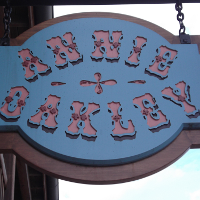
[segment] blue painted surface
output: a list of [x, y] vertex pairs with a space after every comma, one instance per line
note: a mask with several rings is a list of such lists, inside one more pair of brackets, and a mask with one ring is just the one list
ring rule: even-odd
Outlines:
[[[69, 162], [87, 165], [117, 165], [138, 160], [154, 154], [162, 149], [175, 139], [182, 129], [199, 129], [200, 125], [200, 117], [190, 118], [185, 113], [183, 108], [172, 102], [164, 98], [161, 92], [164, 88], [171, 86], [173, 88], [178, 82], [183, 81], [190, 86], [191, 105], [195, 105], [197, 113], [200, 106], [200, 96], [199, 92], [200, 78], [200, 58], [197, 45], [172, 45], [158, 34], [144, 27], [133, 23], [115, 19], [85, 18], [63, 22], [49, 27], [35, 34], [20, 47], [0, 47], [0, 79], [1, 83], [0, 92], [0, 102], [5, 103], [5, 99], [9, 90], [14, 87], [19, 86], [25, 87], [29, 92], [29, 96], [19, 118], [16, 122], [10, 122], [0, 119], [0, 131], [7, 131], [18, 130], [23, 137], [34, 146], [44, 152], [50, 155]], [[89, 141], [82, 138], [83, 133], [79, 128], [80, 134], [75, 140], [65, 136], [70, 122], [73, 111], [70, 107], [74, 101], [84, 102], [84, 107], [91, 103], [95, 103], [100, 105], [100, 112], [94, 115], [90, 115], [91, 124], [97, 131], [95, 140]], [[70, 61], [67, 68], [62, 69], [56, 67], [54, 54], [51, 49], [47, 48], [47, 40], [57, 36], [61, 37], [67, 32], [71, 32], [75, 38], [75, 42], [80, 53], [84, 60], [74, 66]], [[92, 52], [94, 51], [94, 40], [92, 36], [95, 30], [109, 30], [109, 34], [115, 31], [122, 31], [123, 37], [119, 51], [119, 58], [118, 62], [107, 62], [105, 54], [101, 62], [96, 62], [91, 59]], [[133, 104], [133, 99], [143, 95], [148, 92], [156, 99], [156, 103], [162, 112], [170, 122], [171, 126], [160, 130], [156, 132], [151, 131], [139, 108], [135, 108]], [[35, 115], [38, 108], [45, 103], [45, 99], [51, 94], [61, 97], [56, 120], [58, 124], [56, 129], [53, 134], [45, 132], [42, 128], [45, 121], [44, 117], [37, 129], [26, 125], [31, 116]], [[29, 82], [25, 77], [22, 65], [22, 59], [18, 57], [18, 51], [29, 48], [35, 55], [51, 68], [52, 72], [45, 76], [38, 76], [37, 80], [33, 82]], [[152, 59], [155, 63], [156, 49], [161, 46], [165, 46], [178, 52], [177, 56], [170, 68], [167, 77], [162, 80], [145, 73], [145, 69], [152, 65]], [[113, 102], [120, 102], [123, 111], [120, 114], [122, 117], [124, 127], [127, 128], [127, 121], [131, 119], [137, 133], [134, 139], [125, 139], [121, 141], [117, 141], [112, 137], [114, 125], [111, 118], [112, 114], [108, 112], [108, 103]], [[138, 36], [143, 37], [147, 39], [146, 47], [142, 49], [139, 62], [137, 68], [128, 67], [125, 62], [133, 49], [133, 40]], [[112, 86], [107, 85], [103, 85], [103, 93], [99, 94], [94, 92], [95, 86], [84, 87], [80, 86], [80, 80], [89, 80], [95, 82], [94, 74], [100, 72], [103, 80], [115, 79], [118, 83]], [[135, 80], [145, 80], [146, 84], [131, 84], [127, 82]], [[66, 84], [52, 87], [51, 82], [61, 82]], [[85, 127], [83, 122], [81, 128]]]

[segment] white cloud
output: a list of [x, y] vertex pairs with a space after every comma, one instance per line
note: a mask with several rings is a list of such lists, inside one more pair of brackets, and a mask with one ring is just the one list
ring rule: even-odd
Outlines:
[[190, 194], [190, 200], [200, 200], [200, 189]]

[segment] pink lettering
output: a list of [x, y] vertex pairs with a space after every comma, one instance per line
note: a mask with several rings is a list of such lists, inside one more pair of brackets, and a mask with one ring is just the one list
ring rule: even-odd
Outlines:
[[165, 46], [161, 46], [155, 51], [157, 52], [157, 56], [155, 56], [155, 58], [152, 62], [152, 66], [151, 64], [147, 70], [147, 68], [145, 69], [146, 73], [150, 73], [150, 74], [154, 75], [160, 79], [164, 79], [167, 78], [169, 69], [173, 63], [176, 58], [177, 58], [177, 53], [179, 53], [175, 50], [173, 50]]
[[140, 58], [141, 52], [144, 46], [145, 48], [147, 40], [147, 39], [138, 36], [134, 41], [133, 39], [134, 47], [133, 45], [133, 49], [130, 53], [130, 56], [129, 56], [127, 61], [125, 61], [125, 64], [129, 66], [130, 67], [136, 67], [141, 63], [139, 62]]
[[5, 103], [4, 101], [3, 105], [0, 110], [1, 115], [8, 119], [15, 118], [19, 118], [21, 114], [23, 108], [26, 104], [26, 98], [28, 97], [29, 93], [23, 86], [17, 86], [19, 87], [14, 87], [10, 89], [10, 91], [8, 95], [5, 99]]
[[191, 116], [195, 117], [195, 112], [197, 118], [199, 116], [198, 111], [195, 106], [190, 104], [191, 99], [190, 96], [190, 86], [186, 85], [187, 84], [183, 81], [182, 81], [178, 83], [177, 83], [174, 88], [168, 87], [162, 90], [163, 98], [170, 100], [176, 104], [182, 107], [182, 106], [184, 107], [184, 111], [186, 112], [189, 118], [191, 113]]
[[45, 123], [42, 125], [45, 126], [47, 128], [56, 128], [57, 124], [56, 119], [55, 119], [58, 114], [58, 110], [57, 108], [59, 104], [60, 99], [61, 98], [54, 95], [49, 95], [47, 99], [45, 104], [40, 106], [40, 107], [35, 115], [31, 116], [29, 122], [35, 125], [40, 125], [41, 121], [44, 120], [45, 120]]
[[161, 127], [166, 128], [166, 125], [168, 125], [167, 128], [170, 124], [166, 117], [159, 108], [157, 104], [155, 104], [155, 99], [153, 99], [152, 95], [148, 93], [142, 96], [138, 97], [137, 97], [133, 99], [133, 103], [136, 108], [138, 108], [138, 105], [141, 109], [141, 112], [144, 117], [147, 121], [147, 124], [150, 128], [150, 130], [153, 129], [155, 130], [153, 132], [160, 130], [160, 126], [163, 126]]
[[69, 60], [72, 64], [74, 63], [75, 65], [77, 61], [81, 59], [82, 59], [79, 52], [78, 52], [76, 43], [74, 43], [74, 41], [73, 36], [71, 32], [68, 32], [63, 35], [64, 40], [62, 40], [59, 36], [55, 37], [53, 37], [49, 40], [47, 40], [47, 42], [55, 55], [56, 59], [56, 63], [57, 67], [63, 68], [67, 66], [64, 65], [67, 65], [68, 61]]
[[92, 58], [99, 59], [97, 58], [102, 58], [105, 53], [107, 56], [107, 58], [118, 58], [119, 54], [118, 50], [121, 45], [120, 41], [122, 38], [122, 32], [120, 31], [113, 31], [111, 36], [109, 33], [109, 31], [95, 31], [93, 37], [94, 35], [95, 40], [94, 43], [94, 47], [95, 49], [93, 53], [92, 51]]
[[120, 106], [121, 106], [119, 102], [110, 102], [112, 103], [108, 103], [108, 106], [111, 110], [113, 114], [111, 117], [113, 122], [114, 122], [115, 127], [114, 128], [112, 131], [113, 131], [113, 135], [121, 135], [125, 134], [125, 135], [130, 133], [134, 133], [132, 134], [135, 135], [135, 128], [132, 122], [132, 120], [128, 120], [128, 128], [126, 128], [122, 127], [121, 120], [122, 120], [122, 116], [118, 114], [119, 110]]
[[71, 120], [73, 120], [71, 124], [68, 127], [68, 129], [67, 134], [74, 133], [78, 133], [82, 122], [84, 122], [85, 125], [83, 129], [83, 133], [80, 134], [85, 134], [88, 136], [95, 136], [97, 131], [94, 128], [91, 124], [90, 121], [90, 114], [94, 112], [96, 110], [100, 108], [101, 107], [97, 104], [93, 103], [89, 103], [87, 109], [85, 106], [84, 108], [84, 103], [75, 101], [72, 104], [74, 113], [72, 113]]
[[18, 53], [22, 59], [23, 60], [22, 65], [24, 67], [25, 71], [25, 76], [27, 80], [32, 79], [39, 73], [39, 74], [43, 74], [47, 73], [48, 70], [50, 70], [50, 66], [49, 68], [48, 65], [42, 63], [42, 62], [39, 58], [35, 56], [35, 57], [29, 52], [32, 52], [28, 49], [24, 49], [18, 52]]

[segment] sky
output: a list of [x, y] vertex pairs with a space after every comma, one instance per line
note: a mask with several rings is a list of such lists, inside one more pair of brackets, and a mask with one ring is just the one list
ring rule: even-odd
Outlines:
[[[121, 184], [109, 185], [90, 185], [80, 184], [59, 180], [59, 200], [132, 200], [136, 199], [145, 200], [200, 200], [200, 149], [198, 150], [190, 150], [174, 164], [155, 174], [139, 180]], [[177, 12], [174, 4], [165, 4], [161, 5], [120, 5], [98, 6], [54, 6], [54, 17], [75, 13], [84, 12], [112, 12], [124, 14], [147, 20], [162, 27], [175, 35], [178, 35], [179, 29], [179, 24], [176, 18]], [[186, 33], [193, 35], [200, 35], [200, 28], [198, 20], [200, 19], [200, 4], [183, 4], [183, 9], [182, 11], [185, 15], [184, 24], [186, 28]]]

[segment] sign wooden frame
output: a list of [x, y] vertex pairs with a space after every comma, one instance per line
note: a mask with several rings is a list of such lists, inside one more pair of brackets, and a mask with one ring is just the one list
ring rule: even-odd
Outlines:
[[[86, 166], [67, 163], [50, 157], [42, 153], [31, 146], [16, 132], [0, 132], [0, 153], [13, 153], [21, 158], [31, 166], [42, 172], [54, 177], [70, 181], [91, 184], [111, 184], [140, 179], [155, 173], [167, 167], [181, 157], [185, 152], [191, 148], [200, 148], [200, 130], [183, 130], [173, 142], [164, 149], [150, 157], [144, 159], [136, 162], [117, 166], [101, 167]], [[79, 14], [75, 14], [53, 19], [38, 25], [30, 29], [15, 39], [11, 40], [11, 46], [18, 46], [23, 44], [26, 40], [39, 31], [47, 27], [57, 23], [73, 19], [96, 17], [103, 18], [109, 18], [120, 19], [142, 25], [150, 29], [159, 34], [172, 44], [179, 44], [179, 40], [178, 36], [175, 36], [163, 29], [151, 23], [136, 18], [118, 14], [104, 13], [83, 13]], [[196, 43], [199, 39], [200, 36], [191, 36], [192, 43]]]

